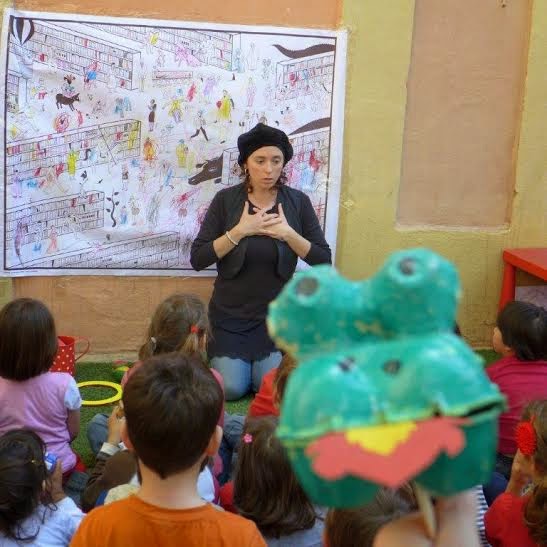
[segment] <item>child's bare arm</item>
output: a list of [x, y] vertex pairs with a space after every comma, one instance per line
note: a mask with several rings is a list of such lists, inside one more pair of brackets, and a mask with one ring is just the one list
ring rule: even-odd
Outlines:
[[67, 427], [70, 437], [71, 441], [75, 439], [78, 435], [80, 431], [80, 410], [79, 409], [75, 410], [68, 410], [67, 423]]

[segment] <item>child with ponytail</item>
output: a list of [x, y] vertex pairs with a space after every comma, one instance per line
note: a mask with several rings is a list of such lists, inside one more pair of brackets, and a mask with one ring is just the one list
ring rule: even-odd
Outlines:
[[[516, 436], [518, 449], [512, 466], [511, 477], [505, 492], [498, 497], [485, 515], [486, 535], [492, 547], [535, 547], [547, 545], [547, 398], [529, 404], [525, 409], [521, 422], [517, 425]], [[525, 491], [525, 487], [531, 483], [531, 488]]]

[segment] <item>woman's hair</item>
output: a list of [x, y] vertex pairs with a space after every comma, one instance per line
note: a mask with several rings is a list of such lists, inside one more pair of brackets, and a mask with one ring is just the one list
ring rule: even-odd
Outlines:
[[41, 501], [46, 505], [54, 507], [48, 489], [43, 488], [44, 483], [49, 484], [49, 478], [44, 461], [45, 445], [39, 436], [32, 431], [25, 429], [8, 431], [0, 439], [0, 534], [15, 541], [32, 541], [38, 535], [39, 527], [34, 530], [22, 530], [21, 525], [26, 518], [32, 515]]
[[525, 522], [529, 530], [531, 537], [540, 545], [547, 545], [547, 399], [543, 399], [529, 404], [524, 411], [523, 416], [523, 421], [531, 421], [535, 430], [536, 442], [536, 447], [535, 452], [532, 457], [534, 461], [536, 471], [542, 477], [534, 487], [525, 507], [524, 516]]
[[53, 364], [58, 348], [58, 344], [54, 320], [48, 308], [40, 301], [28, 298], [19, 298], [8, 303], [0, 311], [0, 376], [9, 380], [23, 381], [39, 375], [49, 370]]
[[376, 535], [380, 528], [390, 522], [415, 510], [416, 506], [411, 489], [405, 488], [400, 490], [380, 489], [373, 500], [369, 503], [361, 507], [353, 509], [332, 509], [327, 513], [325, 529], [326, 544], [330, 547], [346, 547], [352, 545], [358, 545], [362, 547], [372, 547]]
[[[249, 193], [252, 193], [253, 190], [250, 181], [250, 177], [247, 170], [242, 167], [239, 167], [240, 171], [239, 176], [241, 181], [244, 185], [245, 190]], [[287, 183], [287, 178], [284, 168], [281, 172], [280, 176], [276, 182], [273, 188], [277, 189], [283, 186]]]
[[516, 301], [511, 301], [500, 312], [497, 319], [497, 326], [501, 334], [504, 344], [513, 350], [518, 359], [524, 361], [531, 361], [547, 359], [547, 311], [543, 308], [528, 302]]
[[284, 448], [275, 434], [277, 422], [275, 417], [248, 418], [245, 425], [243, 438], [239, 450], [234, 482], [234, 503], [241, 515], [255, 522], [262, 534], [266, 536], [278, 538], [303, 529], [310, 529], [314, 526], [317, 516], [315, 508], [298, 482], [290, 464]]
[[166, 299], [156, 308], [148, 329], [146, 342], [139, 349], [139, 359], [143, 360], [155, 355], [172, 352], [198, 353], [205, 349], [206, 339], [209, 329], [209, 323], [207, 311], [204, 303], [196, 296], [188, 294], [174, 294]]
[[274, 389], [274, 394], [273, 396], [274, 402], [279, 408], [282, 402], [289, 377], [296, 367], [297, 363], [293, 357], [286, 352], [283, 356], [275, 376], [273, 385]]

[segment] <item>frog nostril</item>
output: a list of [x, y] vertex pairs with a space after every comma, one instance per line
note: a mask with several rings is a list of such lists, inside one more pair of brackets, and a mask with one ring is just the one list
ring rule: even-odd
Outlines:
[[338, 363], [339, 368], [343, 371], [346, 372], [350, 371], [353, 367], [355, 362], [355, 359], [351, 357], [348, 357]]
[[399, 372], [402, 365], [401, 361], [397, 360], [388, 360], [390, 361], [385, 362], [383, 366], [383, 370], [387, 373], [393, 375], [397, 374]]
[[411, 275], [415, 273], [415, 263], [414, 259], [410, 258], [406, 258], [402, 260], [401, 260], [398, 265], [401, 272], [405, 275]]
[[315, 293], [318, 289], [319, 283], [315, 278], [307, 277], [300, 280], [297, 284], [295, 290], [297, 294], [305, 296], [310, 296]]

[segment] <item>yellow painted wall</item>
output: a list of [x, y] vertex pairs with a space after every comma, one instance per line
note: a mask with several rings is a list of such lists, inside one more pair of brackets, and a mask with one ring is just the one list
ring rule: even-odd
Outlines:
[[517, 163], [515, 195], [510, 229], [496, 232], [478, 231], [437, 231], [397, 230], [395, 225], [406, 101], [406, 85], [411, 49], [413, 25], [413, 2], [406, 0], [345, 0], [342, 21], [350, 30], [346, 111], [344, 169], [342, 198], [348, 205], [341, 213], [337, 262], [340, 270], [350, 278], [360, 278], [372, 274], [391, 250], [416, 246], [427, 246], [454, 261], [460, 270], [464, 291], [459, 318], [464, 333], [469, 340], [478, 345], [488, 345], [496, 313], [502, 270], [501, 252], [503, 248], [542, 246], [547, 245], [547, 154], [546, 111], [547, 81], [544, 64], [547, 53], [547, 2], [539, 1], [534, 2], [528, 71], [520, 140]]
[[[397, 230], [395, 224], [400, 175], [406, 102], [406, 84], [411, 56], [414, 4], [411, 0], [344, 0], [342, 22], [350, 31], [349, 42], [343, 177], [337, 265], [342, 273], [354, 279], [372, 275], [391, 250], [415, 246], [427, 246], [452, 259], [460, 269], [464, 290], [459, 320], [468, 339], [478, 345], [488, 345], [495, 316], [501, 278], [501, 252], [503, 248], [547, 245], [546, 217], [547, 211], [545, 104], [547, 93], [544, 60], [547, 56], [547, 2], [540, 0], [534, 2], [528, 73], [521, 132], [517, 160], [515, 195], [511, 225], [506, 231], [437, 231]], [[95, 349], [116, 353], [138, 345], [149, 314], [166, 288], [182, 290], [198, 286], [204, 295], [210, 290], [210, 282], [192, 283], [182, 280], [129, 278], [122, 282], [113, 278], [61, 278], [41, 278], [15, 281], [15, 294], [42, 297], [54, 309], [59, 325], [66, 330], [70, 326], [74, 334], [96, 336]], [[319, 19], [313, 12], [299, 13], [298, 25], [334, 27], [338, 16], [326, 7], [331, 1], [323, 0], [324, 11]], [[111, 5], [111, 12], [130, 14], [145, 11], [143, 1], [116, 0]], [[19, 7], [63, 11], [64, 4], [55, 0], [18, 0]], [[290, 24], [291, 18], [280, 8], [274, 21], [271, 13], [271, 23]], [[0, 279], [0, 300], [3, 292], [9, 295], [11, 283], [2, 285]], [[118, 298], [93, 298], [93, 294], [112, 294]], [[219, 20], [214, 13], [206, 13], [201, 19]], [[89, 306], [79, 308], [83, 294]], [[239, 0], [237, 4], [242, 10], [249, 3]], [[170, 0], [161, 0], [154, 9], [160, 4], [167, 6]], [[229, 20], [237, 20], [237, 14], [231, 12]], [[184, 10], [181, 6], [179, 17], [184, 20]], [[134, 314], [133, 321], [127, 321], [127, 314]], [[256, 22], [265, 22], [263, 17], [257, 17]], [[85, 331], [95, 327], [94, 333]], [[245, 22], [250, 22], [246, 11]]]

